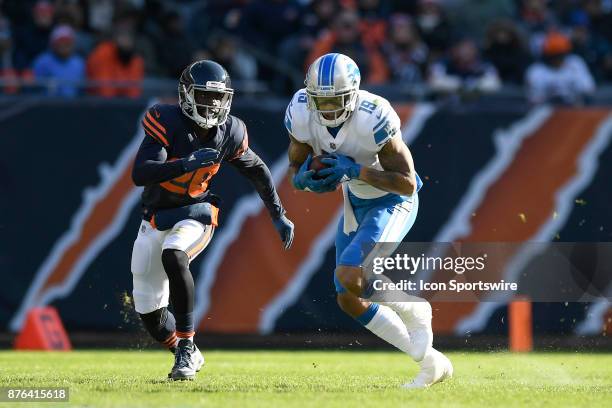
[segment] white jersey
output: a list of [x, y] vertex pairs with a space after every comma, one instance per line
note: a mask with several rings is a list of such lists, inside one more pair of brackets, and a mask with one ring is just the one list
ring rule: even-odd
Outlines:
[[[325, 153], [338, 153], [353, 158], [358, 164], [379, 170], [383, 170], [378, 158], [378, 153], [387, 142], [395, 135], [401, 135], [401, 126], [399, 117], [386, 99], [363, 90], [359, 90], [355, 110], [350, 116], [340, 127], [339, 131], [335, 137], [330, 132], [328, 128], [318, 123], [314, 116], [318, 113], [309, 111], [307, 107], [305, 88], [296, 92], [288, 106], [285, 118], [285, 125], [290, 134], [299, 142], [311, 145], [315, 156]], [[348, 180], [348, 188], [352, 194], [361, 199], [371, 199], [380, 197], [389, 193], [358, 179]]]

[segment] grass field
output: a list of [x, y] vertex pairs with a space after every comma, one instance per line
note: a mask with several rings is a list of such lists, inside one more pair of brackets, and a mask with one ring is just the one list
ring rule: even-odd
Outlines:
[[[438, 407], [445, 406], [548, 406], [552, 407], [571, 406], [597, 407], [612, 406], [612, 354], [549, 353], [520, 355], [505, 353], [447, 353], [455, 365], [455, 378], [426, 390], [403, 390], [398, 387], [417, 373], [417, 366], [401, 353], [375, 352], [278, 352], [246, 351], [242, 352], [212, 351], [204, 353], [208, 362], [195, 381], [169, 382], [165, 377], [172, 363], [172, 357], [168, 352], [136, 351], [84, 351], [65, 353], [47, 353], [2, 351], [0, 355], [0, 386], [65, 386], [70, 388], [70, 403], [38, 403], [42, 407], [63, 406], [124, 407], [259, 406], [263, 407], [286, 406], [350, 407], [361, 406], [385, 407], [394, 406]], [[17, 406], [36, 406], [36, 403], [21, 403]]]

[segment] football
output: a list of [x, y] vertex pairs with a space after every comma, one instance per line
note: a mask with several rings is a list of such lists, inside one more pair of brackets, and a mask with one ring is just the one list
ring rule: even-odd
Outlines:
[[317, 180], [322, 178], [317, 175], [318, 171], [319, 171], [325, 168], [330, 167], [320, 160], [329, 156], [326, 154], [321, 154], [323, 155], [314, 156], [311, 160], [310, 166], [309, 169], [311, 170], [315, 170], [315, 174], [313, 175], [313, 179]]

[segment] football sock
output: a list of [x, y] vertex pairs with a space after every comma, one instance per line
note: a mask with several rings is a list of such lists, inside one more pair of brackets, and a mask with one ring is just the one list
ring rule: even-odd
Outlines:
[[193, 313], [191, 312], [189, 313], [176, 314], [176, 335], [180, 341], [180, 339], [188, 339], [192, 340], [195, 333], [194, 329], [193, 318]]
[[432, 347], [433, 335], [431, 323], [432, 321], [432, 310], [431, 306], [428, 302], [421, 298], [412, 297], [413, 301], [407, 302], [386, 302], [381, 304], [392, 309], [401, 318], [409, 333], [412, 344], [412, 348], [413, 352], [412, 357], [417, 361], [421, 360], [425, 355], [428, 349]]
[[391, 309], [387, 306], [371, 303], [367, 310], [355, 319], [366, 327], [366, 328], [379, 337], [397, 348], [403, 352], [409, 355], [414, 359], [414, 350], [412, 350], [409, 333], [400, 317]]
[[194, 334], [193, 308], [194, 304], [194, 283], [192, 275], [189, 269], [189, 259], [186, 253], [180, 250], [166, 249], [162, 253], [162, 263], [169, 279], [170, 294], [174, 315], [176, 322], [176, 335], [179, 339], [183, 338], [192, 339]]
[[146, 314], [139, 314], [140, 317], [146, 329], [152, 337], [166, 347], [171, 351], [174, 351], [178, 340], [175, 331], [175, 319], [171, 312], [165, 307]]

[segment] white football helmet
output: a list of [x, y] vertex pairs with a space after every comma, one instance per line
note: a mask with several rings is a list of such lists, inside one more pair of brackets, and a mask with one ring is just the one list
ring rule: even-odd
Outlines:
[[315, 60], [308, 69], [305, 81], [308, 109], [316, 113], [315, 117], [320, 124], [329, 127], [337, 127], [347, 120], [355, 108], [361, 77], [359, 69], [354, 61], [346, 55], [335, 53], [328, 53]]

